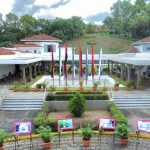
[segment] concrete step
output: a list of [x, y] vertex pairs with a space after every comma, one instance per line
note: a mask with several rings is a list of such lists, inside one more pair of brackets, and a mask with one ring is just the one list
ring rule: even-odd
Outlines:
[[32, 105], [34, 104], [28, 105], [22, 105], [16, 104], [18, 105], [12, 105], [14, 104], [10, 105], [9, 104], [7, 105], [2, 105], [2, 108], [7, 108], [5, 107], [9, 108], [13, 108], [11, 107], [18, 108], [27, 108], [31, 107], [29, 108], [33, 107], [33, 108], [37, 107], [41, 108], [41, 104], [39, 104], [35, 105], [37, 104]]
[[1, 104], [4, 105], [32, 105], [30, 104], [34, 105], [38, 105], [36, 104], [41, 105], [43, 104], [43, 100], [42, 102], [37, 101], [35, 102], [26, 102], [28, 101], [22, 102], [16, 102], [14, 101], [12, 102], [5, 101]]
[[7, 111], [12, 110], [12, 111], [15, 110], [19, 110], [17, 111], [24, 110], [41, 110], [41, 108], [9, 108], [5, 107], [7, 108], [2, 108], [2, 110], [9, 110]]
[[14, 97], [5, 97], [5, 100], [20, 100], [18, 101], [23, 100], [31, 100], [29, 101], [34, 100], [43, 100], [43, 98], [39, 98], [41, 97], [37, 98], [33, 98], [35, 97], [27, 98], [29, 97], [24, 98], [20, 97], [22, 98]]
[[142, 109], [144, 108], [146, 109], [150, 108], [150, 106], [140, 106], [134, 105], [136, 106], [132, 106], [128, 105], [130, 106], [118, 106], [119, 109], [136, 109], [134, 108], [139, 109], [143, 108]]
[[138, 101], [134, 101], [128, 102], [130, 101], [123, 101], [125, 102], [121, 101], [117, 101], [114, 103], [119, 104], [150, 104], [150, 101], [139, 101], [137, 102]]

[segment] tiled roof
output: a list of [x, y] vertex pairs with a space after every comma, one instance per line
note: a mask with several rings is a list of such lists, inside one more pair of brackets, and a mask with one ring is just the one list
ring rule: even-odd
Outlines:
[[16, 45], [12, 45], [17, 48], [20, 47], [42, 47], [40, 45], [34, 44], [14, 44]]
[[142, 39], [133, 43], [134, 44], [146, 43], [150, 43], [150, 37], [148, 37], [143, 39]]
[[137, 48], [133, 47], [129, 48], [126, 52], [127, 53], [139, 53], [139, 50]]
[[6, 49], [2, 48], [0, 48], [0, 55], [14, 55], [16, 53], [11, 50]]
[[60, 39], [44, 34], [40, 34], [38, 35], [33, 35], [33, 36], [21, 39], [21, 41], [61, 41]]

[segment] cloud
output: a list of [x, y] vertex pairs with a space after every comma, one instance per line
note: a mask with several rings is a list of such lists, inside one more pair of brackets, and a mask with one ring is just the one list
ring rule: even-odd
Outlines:
[[60, 1], [50, 6], [50, 8], [57, 8], [61, 6], [63, 6], [70, 2], [70, 0], [60, 0]]
[[21, 16], [25, 14], [29, 14], [32, 15], [38, 12], [42, 9], [46, 9], [49, 7], [42, 5], [40, 6], [34, 5], [34, 2], [37, 0], [15, 0], [12, 8], [12, 12], [16, 14], [17, 16]]
[[86, 18], [83, 19], [87, 21], [90, 22], [103, 22], [104, 21], [106, 17], [111, 16], [111, 14], [107, 12], [101, 12], [103, 13], [94, 14], [96, 15], [89, 16]]

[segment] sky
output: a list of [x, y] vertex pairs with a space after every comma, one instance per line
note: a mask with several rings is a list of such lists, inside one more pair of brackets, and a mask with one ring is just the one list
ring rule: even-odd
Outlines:
[[0, 9], [0, 13], [2, 13], [4, 15], [10, 12], [14, 13], [15, 14], [20, 17], [21, 16], [28, 13], [29, 14], [37, 18], [47, 18], [52, 19], [56, 17], [63, 18], [65, 19], [74, 16], [79, 16], [83, 18], [84, 22], [93, 22], [97, 24], [101, 24], [102, 21], [108, 16], [110, 16], [110, 8], [113, 4], [114, 3], [118, 1], [116, 0], [0, 0]]

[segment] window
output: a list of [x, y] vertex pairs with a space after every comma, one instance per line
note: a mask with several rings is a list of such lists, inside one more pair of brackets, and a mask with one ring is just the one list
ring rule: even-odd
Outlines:
[[53, 52], [56, 52], [56, 45], [44, 45], [44, 52], [52, 52], [53, 49]]
[[34, 53], [37, 53], [36, 49], [35, 51], [34, 49]]

